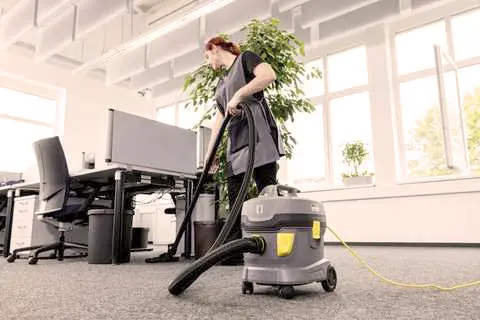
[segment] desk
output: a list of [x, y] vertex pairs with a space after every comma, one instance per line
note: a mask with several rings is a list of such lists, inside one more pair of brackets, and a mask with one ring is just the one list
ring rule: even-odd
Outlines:
[[[130, 254], [121, 253], [123, 247], [122, 242], [124, 229], [124, 209], [133, 208], [132, 197], [138, 194], [145, 194], [154, 192], [163, 189], [181, 189], [185, 188], [187, 192], [187, 198], [190, 197], [193, 189], [191, 179], [195, 179], [195, 176], [178, 176], [178, 174], [163, 171], [132, 166], [117, 165], [115, 164], [105, 168], [79, 171], [71, 173], [71, 190], [80, 189], [84, 183], [90, 182], [94, 182], [101, 185], [100, 194], [107, 195], [113, 200], [114, 217], [113, 230], [112, 253], [112, 264], [116, 264], [129, 262]], [[6, 220], [3, 257], [8, 257], [10, 251], [11, 232], [13, 217], [14, 198], [26, 194], [38, 193], [39, 187], [39, 182], [33, 182], [31, 183], [21, 183], [0, 188], [0, 195], [7, 197], [7, 205]], [[120, 259], [121, 256], [129, 257], [124, 260]]]

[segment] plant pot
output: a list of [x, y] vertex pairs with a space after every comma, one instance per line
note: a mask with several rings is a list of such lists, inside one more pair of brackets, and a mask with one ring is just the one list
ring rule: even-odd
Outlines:
[[373, 177], [369, 175], [370, 176], [359, 176], [347, 177], [343, 179], [343, 182], [345, 186], [351, 186], [368, 185], [372, 185], [373, 183]]

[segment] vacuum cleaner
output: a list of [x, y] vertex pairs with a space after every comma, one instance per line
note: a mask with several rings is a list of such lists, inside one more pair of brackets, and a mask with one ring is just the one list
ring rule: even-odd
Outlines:
[[[335, 290], [337, 282], [337, 275], [334, 267], [324, 255], [324, 235], [327, 227], [325, 212], [322, 203], [298, 197], [299, 190], [287, 186], [279, 185], [268, 186], [261, 190], [258, 197], [244, 202], [250, 180], [252, 177], [255, 152], [255, 124], [249, 104], [241, 104], [242, 116], [246, 116], [249, 130], [248, 162], [241, 188], [223, 228], [213, 245], [205, 255], [191, 264], [173, 280], [168, 289], [172, 295], [180, 295], [204, 272], [221, 261], [239, 253], [244, 253], [244, 264], [242, 287], [242, 294], [253, 294], [254, 284], [274, 287], [282, 298], [289, 299], [294, 297], [294, 286], [320, 282], [325, 291], [330, 292]], [[170, 247], [168, 252], [156, 258], [157, 262], [171, 261], [195, 204], [201, 187], [213, 161], [213, 155], [218, 148], [225, 128], [231, 117], [226, 115], [214, 145], [213, 151], [209, 158], [174, 244]], [[242, 229], [245, 237], [224, 244], [240, 211]]]
[[323, 205], [318, 202], [297, 197], [298, 189], [280, 185], [272, 185], [264, 188], [258, 197], [245, 202], [242, 211], [242, 228], [245, 237], [261, 237], [266, 244], [262, 254], [248, 252], [244, 255], [245, 265], [243, 273], [242, 293], [253, 293], [253, 282], [262, 285], [268, 285], [276, 287], [280, 296], [289, 299], [294, 296], [294, 286], [308, 284], [314, 282], [320, 282], [325, 291], [332, 292], [336, 287], [337, 277], [335, 269], [324, 254], [324, 236], [326, 229], [326, 218]]

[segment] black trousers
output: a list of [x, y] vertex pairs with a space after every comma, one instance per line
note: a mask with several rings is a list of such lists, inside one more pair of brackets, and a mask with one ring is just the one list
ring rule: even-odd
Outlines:
[[[259, 192], [269, 185], [277, 184], [277, 178], [278, 166], [276, 162], [274, 162], [255, 168], [254, 167], [253, 175], [257, 188]], [[229, 206], [231, 210], [239, 193], [244, 176], [243, 172], [242, 174], [237, 175], [233, 176], [227, 178], [227, 190], [229, 198]], [[227, 240], [229, 242], [236, 239], [240, 239], [242, 237], [241, 222], [241, 214], [239, 214], [236, 220]], [[238, 255], [234, 260], [241, 259], [242, 255]], [[245, 201], [248, 200], [248, 194], [245, 199]]]

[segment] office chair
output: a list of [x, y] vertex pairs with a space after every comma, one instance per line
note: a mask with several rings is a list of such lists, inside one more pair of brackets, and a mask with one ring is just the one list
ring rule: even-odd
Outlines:
[[85, 224], [88, 220], [87, 210], [94, 208], [105, 208], [109, 206], [102, 205], [98, 206], [94, 204], [94, 200], [101, 186], [93, 184], [88, 185], [89, 191], [75, 193], [70, 190], [71, 179], [69, 173], [64, 151], [59, 138], [56, 136], [34, 142], [33, 146], [39, 172], [40, 183], [39, 196], [39, 210], [34, 214], [38, 215], [38, 219], [42, 222], [52, 225], [58, 229], [59, 235], [57, 242], [45, 245], [34, 246], [16, 249], [7, 257], [7, 262], [14, 262], [19, 252], [29, 251], [33, 250], [28, 260], [29, 264], [37, 264], [39, 254], [50, 250], [54, 250], [53, 258], [55, 257], [60, 261], [64, 259], [64, 249], [88, 249], [87, 245], [75, 243], [65, 242], [65, 232], [73, 230], [74, 225]]

